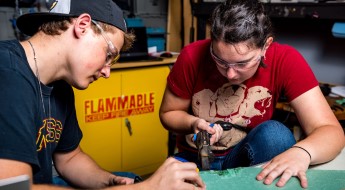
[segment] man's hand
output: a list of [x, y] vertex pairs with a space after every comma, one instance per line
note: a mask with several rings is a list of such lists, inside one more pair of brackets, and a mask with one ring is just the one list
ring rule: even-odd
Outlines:
[[178, 190], [205, 190], [206, 187], [198, 173], [197, 168], [195, 164], [190, 162], [181, 162], [173, 158], [168, 158], [163, 164], [150, 178], [142, 183], [148, 183], [150, 189]]
[[125, 185], [132, 184], [134, 183], [134, 179], [125, 177], [117, 176], [112, 174], [109, 179], [109, 186], [120, 185]]
[[306, 175], [306, 172], [308, 168], [310, 163], [310, 159], [309, 155], [304, 152], [302, 149], [292, 148], [275, 157], [267, 163], [263, 165], [263, 169], [257, 176], [257, 180], [263, 180], [264, 184], [270, 185], [275, 179], [281, 176], [276, 185], [279, 187], [283, 187], [293, 175], [299, 178], [301, 186], [304, 188], [308, 188], [308, 183]]

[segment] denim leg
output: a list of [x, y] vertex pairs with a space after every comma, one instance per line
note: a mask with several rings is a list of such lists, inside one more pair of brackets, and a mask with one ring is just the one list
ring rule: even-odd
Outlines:
[[57, 176], [53, 177], [52, 185], [53, 184], [59, 186], [68, 187], [72, 187], [72, 185], [71, 185], [61, 177], [60, 176]]
[[173, 157], [178, 160], [182, 162], [193, 162], [198, 165], [196, 166], [199, 168], [201, 168], [201, 165], [198, 159], [198, 154], [191, 152], [179, 152], [177, 153], [173, 156]]
[[[111, 172], [115, 175], [129, 178], [132, 178], [136, 181], [134, 182], [138, 182], [142, 181], [142, 178], [134, 173], [130, 172]], [[63, 178], [59, 176], [55, 176], [54, 178], [53, 176], [53, 180], [52, 184], [59, 186], [68, 187], [74, 187], [74, 186], [63, 179]]]
[[262, 163], [270, 160], [274, 157], [288, 149], [296, 143], [296, 142], [292, 133], [285, 125], [277, 121], [270, 120], [262, 123], [249, 132], [249, 133], [241, 142], [236, 145], [233, 149], [225, 158], [223, 164], [222, 169], [225, 169], [250, 166]]
[[[185, 162], [194, 162], [201, 171], [202, 169], [201, 163], [198, 158], [198, 154], [190, 152], [179, 152], [174, 155], [174, 158], [180, 161]], [[218, 156], [220, 157], [215, 157], [213, 162], [210, 163], [210, 170], [220, 170], [222, 169], [222, 165], [224, 158], [224, 156]]]

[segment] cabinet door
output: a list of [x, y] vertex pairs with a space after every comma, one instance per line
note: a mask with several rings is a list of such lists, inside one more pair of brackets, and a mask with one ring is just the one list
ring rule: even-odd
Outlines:
[[[123, 119], [122, 131], [123, 135], [122, 143], [123, 147], [122, 152], [123, 170], [127, 171], [131, 171], [136, 173], [142, 175], [154, 172], [163, 161], [167, 158], [168, 152], [168, 134], [167, 130], [163, 128], [159, 118], [159, 111], [166, 84], [166, 79], [170, 70], [168, 66], [162, 66], [158, 67], [146, 67], [122, 71], [122, 90], [123, 98], [127, 98], [125, 106], [128, 111], [128, 117], [124, 118]], [[132, 134], [129, 133], [125, 119], [129, 121], [131, 126]]]
[[83, 131], [83, 138], [81, 142], [81, 149], [88, 154], [103, 168], [109, 171], [121, 171], [121, 123], [120, 112], [117, 108], [117, 102], [121, 93], [121, 76], [116, 73], [112, 73], [109, 79], [105, 79], [101, 78], [93, 83], [85, 90], [78, 90], [74, 89], [75, 95], [75, 102], [78, 120], [82, 131]]

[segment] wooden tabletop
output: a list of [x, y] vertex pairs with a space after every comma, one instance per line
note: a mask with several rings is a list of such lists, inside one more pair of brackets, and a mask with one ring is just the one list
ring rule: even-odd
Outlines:
[[[345, 106], [339, 105], [341, 104], [336, 103], [336, 100], [341, 99], [343, 98], [339, 97], [334, 97], [326, 96], [326, 99], [330, 106], [333, 112], [339, 121], [340, 120], [345, 120]], [[282, 110], [291, 112], [295, 112], [294, 111], [290, 105], [289, 103], [285, 102], [278, 102], [276, 106], [276, 108]]]
[[170, 58], [163, 58], [163, 60], [157, 61], [150, 61], [142, 60], [144, 61], [127, 62], [123, 62], [114, 64], [111, 68], [112, 69], [122, 69], [133, 68], [142, 67], [153, 66], [166, 65], [170, 65], [174, 64], [177, 58], [177, 56], [174, 56]]

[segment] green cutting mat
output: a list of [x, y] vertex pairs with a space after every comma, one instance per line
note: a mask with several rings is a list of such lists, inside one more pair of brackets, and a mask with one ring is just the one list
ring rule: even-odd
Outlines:
[[[231, 169], [219, 171], [200, 171], [200, 175], [206, 184], [208, 190], [256, 190], [265, 189], [294, 190], [303, 189], [300, 185], [299, 179], [295, 177], [291, 178], [288, 182], [284, 187], [278, 187], [274, 184], [276, 184], [278, 180], [277, 178], [271, 185], [266, 185], [261, 181], [256, 181], [256, 175], [262, 170], [261, 168], [248, 167], [242, 168]], [[341, 170], [307, 170], [308, 185], [307, 189], [314, 190], [345, 190], [345, 171]]]

